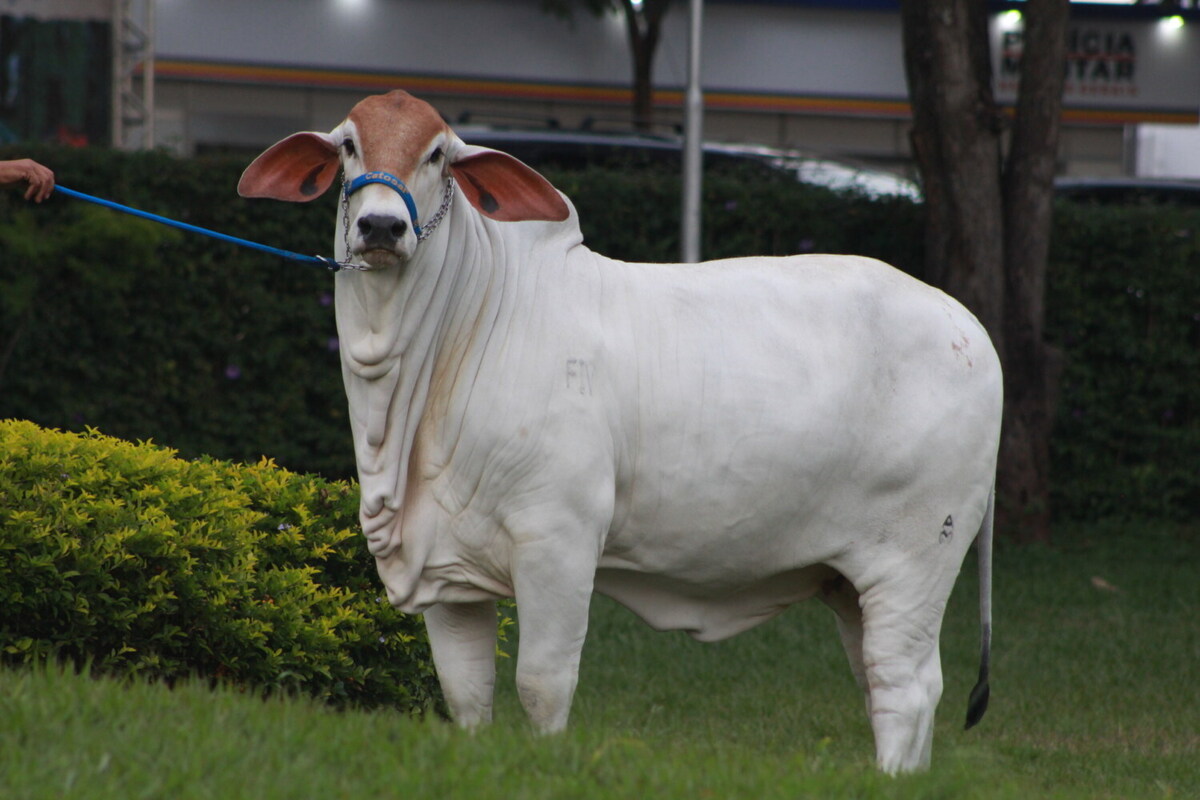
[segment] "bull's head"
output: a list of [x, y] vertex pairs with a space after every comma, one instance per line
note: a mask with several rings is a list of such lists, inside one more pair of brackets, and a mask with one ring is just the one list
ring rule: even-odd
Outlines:
[[342, 169], [348, 212], [346, 233], [347, 257], [361, 259], [374, 269], [395, 266], [412, 257], [420, 240], [432, 233], [453, 193], [452, 177], [472, 206], [487, 218], [503, 221], [542, 220], [561, 221], [569, 217], [568, 207], [556, 190], [538, 173], [505, 153], [465, 144], [430, 105], [400, 90], [367, 98], [357, 104], [346, 119], [329, 133], [299, 132], [273, 145], [250, 164], [237, 184], [240, 195], [306, 203], [326, 192]]

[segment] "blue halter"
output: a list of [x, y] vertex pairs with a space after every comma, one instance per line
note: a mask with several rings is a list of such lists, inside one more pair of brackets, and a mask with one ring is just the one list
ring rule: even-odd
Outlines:
[[383, 171], [371, 171], [358, 176], [347, 184], [345, 188], [345, 195], [347, 199], [354, 193], [365, 186], [371, 184], [382, 184], [388, 186], [399, 194], [403, 200], [409, 212], [412, 222], [414, 232], [418, 237], [422, 237], [422, 229], [418, 222], [418, 215], [416, 206], [411, 194], [402, 180], [391, 174]]

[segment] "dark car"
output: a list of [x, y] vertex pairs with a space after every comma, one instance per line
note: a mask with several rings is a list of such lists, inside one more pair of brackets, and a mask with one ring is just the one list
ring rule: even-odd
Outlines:
[[1110, 178], [1061, 178], [1056, 181], [1055, 187], [1057, 197], [1072, 202], [1102, 205], [1149, 205], [1200, 206], [1200, 181], [1178, 180], [1151, 178], [1134, 178], [1114, 177]]

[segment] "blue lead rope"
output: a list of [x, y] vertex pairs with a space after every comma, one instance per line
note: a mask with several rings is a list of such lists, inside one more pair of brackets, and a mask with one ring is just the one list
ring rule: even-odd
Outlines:
[[200, 234], [313, 266], [317, 266], [334, 271], [341, 270], [345, 265], [333, 259], [319, 256], [308, 256], [254, 242], [150, 213], [70, 189], [61, 185], [55, 185], [55, 191], [121, 212], [150, 220], [183, 230]]

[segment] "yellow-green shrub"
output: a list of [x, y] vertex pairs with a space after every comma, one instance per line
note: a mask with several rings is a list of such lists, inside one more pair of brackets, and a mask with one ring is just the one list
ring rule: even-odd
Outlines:
[[436, 700], [435, 679], [421, 621], [390, 608], [357, 530], [357, 486], [288, 473], [266, 460], [254, 465], [176, 458], [174, 451], [147, 443], [132, 444], [92, 432], [63, 433], [12, 420], [0, 422], [0, 663], [23, 664], [53, 657], [88, 665], [95, 672], [162, 680], [199, 676], [263, 691], [298, 691], [339, 704], [425, 710]]

